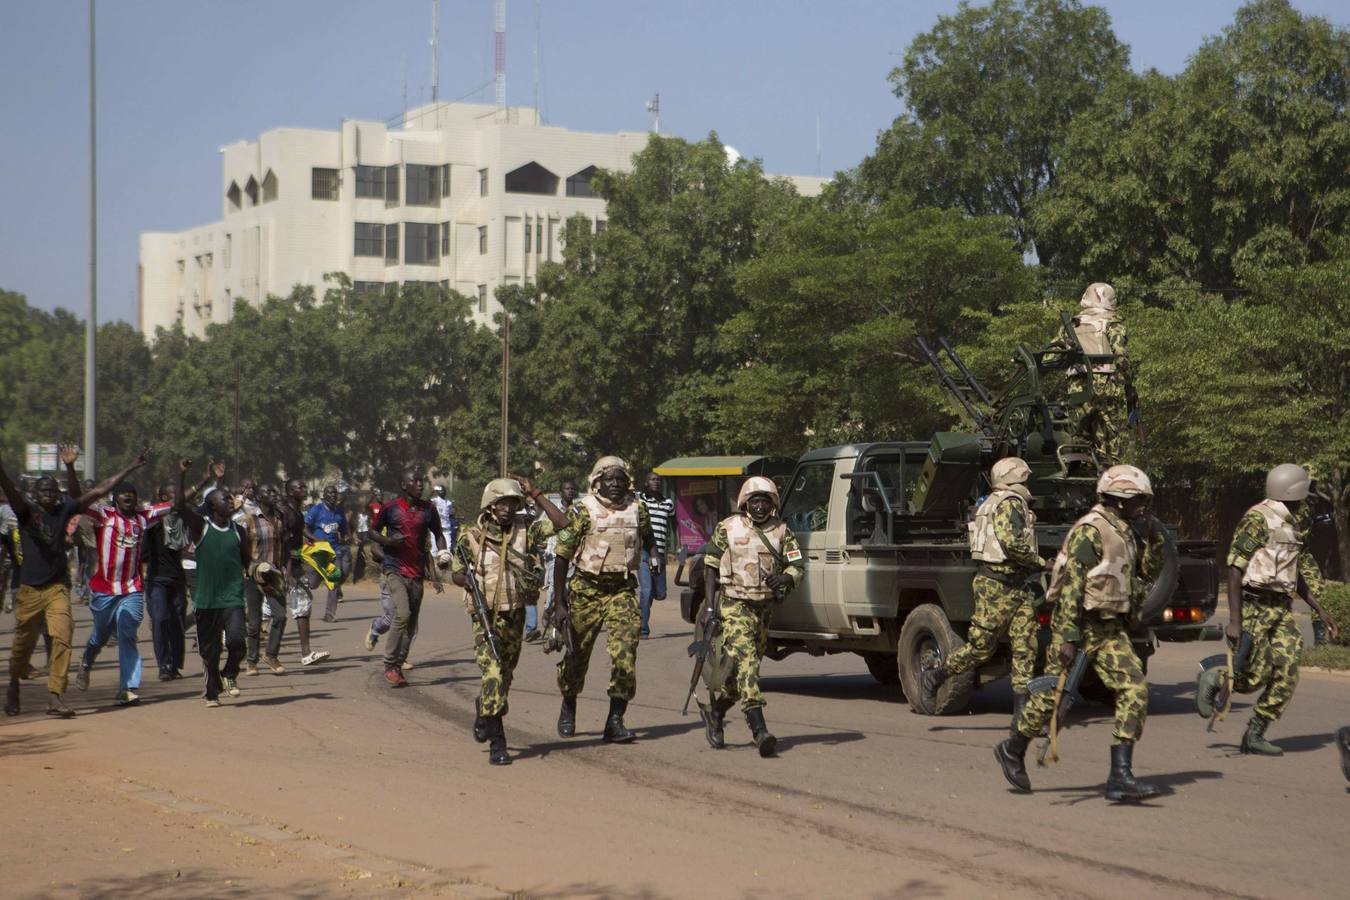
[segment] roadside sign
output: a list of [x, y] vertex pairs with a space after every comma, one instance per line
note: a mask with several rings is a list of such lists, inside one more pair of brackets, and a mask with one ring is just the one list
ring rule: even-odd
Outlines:
[[[58, 444], [52, 443], [28, 443], [26, 447], [25, 464], [25, 470], [29, 472], [57, 472], [63, 469], [58, 450]], [[84, 472], [84, 459], [82, 453], [80, 457], [74, 464], [75, 469]]]

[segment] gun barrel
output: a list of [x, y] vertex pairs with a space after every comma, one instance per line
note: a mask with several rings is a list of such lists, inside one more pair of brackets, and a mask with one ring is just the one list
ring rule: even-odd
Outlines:
[[980, 382], [974, 376], [950, 342], [945, 337], [938, 340], [941, 346], [973, 391], [980, 397], [981, 401], [987, 405], [992, 405], [991, 397]]
[[988, 416], [972, 403], [953, 376], [943, 366], [941, 361], [922, 337], [916, 337], [916, 343], [923, 358], [935, 372], [940, 382], [947, 390], [959, 402], [978, 428], [987, 434], [992, 433], [991, 424]]

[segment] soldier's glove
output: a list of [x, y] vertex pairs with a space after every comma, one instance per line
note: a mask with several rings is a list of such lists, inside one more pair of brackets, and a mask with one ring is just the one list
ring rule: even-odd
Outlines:
[[786, 573], [774, 573], [764, 578], [765, 584], [776, 591], [791, 586], [792, 580]]
[[1071, 666], [1078, 652], [1078, 648], [1075, 644], [1068, 642], [1062, 642], [1059, 648], [1058, 656], [1062, 666], [1066, 669]]

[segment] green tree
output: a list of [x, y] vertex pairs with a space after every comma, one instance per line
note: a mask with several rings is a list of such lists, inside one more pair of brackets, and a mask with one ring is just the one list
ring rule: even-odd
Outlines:
[[940, 17], [934, 29], [917, 36], [890, 77], [894, 92], [907, 108], [879, 138], [875, 152], [858, 167], [857, 186], [871, 197], [913, 196], [920, 204], [959, 208], [970, 215], [1003, 215], [1011, 218], [1020, 249], [1036, 251], [1045, 263], [1058, 251], [1034, 226], [1030, 214], [1039, 194], [1056, 181], [1061, 143], [1071, 121], [1090, 106], [1105, 87], [1128, 72], [1128, 48], [1116, 39], [1106, 11], [1070, 0], [996, 0], [978, 8], [963, 2], [955, 14]]

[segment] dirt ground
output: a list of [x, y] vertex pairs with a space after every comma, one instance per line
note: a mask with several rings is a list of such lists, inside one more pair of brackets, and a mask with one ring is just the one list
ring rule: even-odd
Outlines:
[[[293, 636], [282, 646], [288, 673], [240, 679], [243, 695], [212, 711], [200, 701], [200, 665], [190, 654], [187, 680], [158, 683], [151, 658], [140, 707], [116, 709], [116, 645], [104, 649], [88, 692], [69, 692], [80, 716], [63, 722], [44, 717], [45, 682], [26, 682], [24, 715], [0, 720], [0, 798], [9, 838], [0, 894], [6, 897], [450, 896], [455, 897], [793, 897], [1082, 896], [1343, 897], [1350, 870], [1342, 836], [1350, 802], [1333, 743], [1335, 728], [1350, 722], [1350, 677], [1306, 672], [1288, 715], [1270, 731], [1287, 755], [1276, 760], [1239, 756], [1236, 748], [1252, 697], [1243, 697], [1213, 735], [1193, 712], [1194, 663], [1219, 645], [1164, 645], [1150, 663], [1151, 717], [1136, 754], [1136, 773], [1163, 786], [1166, 794], [1148, 805], [1116, 807], [1100, 797], [1108, 766], [1109, 710], [1091, 707], [1063, 737], [1060, 764], [1032, 771], [1035, 795], [1010, 794], [990, 750], [1006, 732], [1011, 699], [1005, 682], [983, 688], [966, 715], [928, 719], [911, 714], [895, 689], [877, 685], [856, 656], [797, 657], [764, 666], [768, 721], [780, 739], [778, 759], [760, 760], [738, 713], [728, 717], [728, 750], [708, 749], [696, 716], [680, 716], [688, 676], [687, 633], [674, 599], [655, 607], [652, 638], [639, 647], [639, 692], [627, 718], [640, 740], [630, 747], [601, 744], [608, 663], [597, 653], [580, 706], [577, 738], [556, 737], [555, 658], [527, 644], [505, 720], [515, 765], [493, 768], [468, 733], [477, 686], [466, 617], [456, 597], [428, 593], [408, 689], [391, 690], [360, 640], [379, 605], [368, 582], [351, 589], [335, 626], [316, 622], [316, 644], [334, 652], [323, 665], [300, 669]], [[12, 617], [0, 621], [0, 660], [7, 663]], [[77, 611], [77, 648], [89, 634], [87, 611]], [[151, 657], [147, 623], [140, 647]]]

